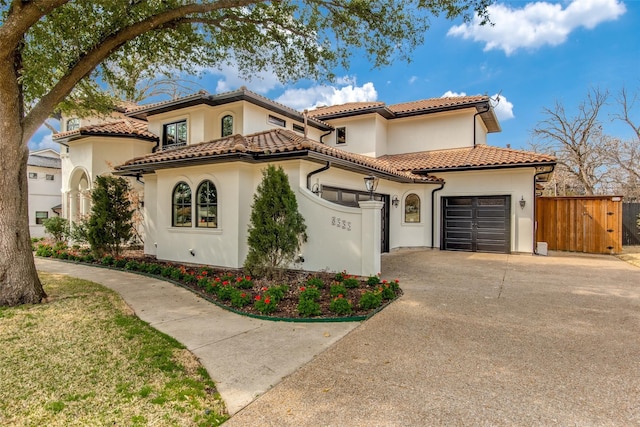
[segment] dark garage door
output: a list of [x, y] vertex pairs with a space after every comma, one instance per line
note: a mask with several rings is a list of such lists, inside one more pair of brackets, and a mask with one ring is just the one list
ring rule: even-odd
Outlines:
[[510, 196], [474, 196], [472, 197], [451, 197], [443, 198], [443, 228], [441, 248], [445, 250], [510, 253]]

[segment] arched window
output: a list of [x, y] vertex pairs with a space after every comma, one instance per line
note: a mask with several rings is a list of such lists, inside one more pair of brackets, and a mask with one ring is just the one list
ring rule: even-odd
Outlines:
[[179, 182], [174, 188], [172, 198], [172, 226], [177, 227], [191, 227], [192, 223], [192, 196], [191, 189], [187, 183], [183, 182]]
[[420, 198], [415, 194], [410, 194], [405, 197], [404, 214], [404, 223], [420, 223]]
[[68, 119], [66, 126], [66, 131], [71, 131], [76, 130], [80, 128], [80, 119], [78, 118], [70, 118], [72, 119]]
[[224, 137], [229, 136], [233, 134], [233, 117], [230, 115], [225, 115], [221, 120], [221, 136]]
[[215, 186], [210, 180], [205, 180], [198, 185], [197, 196], [197, 227], [213, 228], [217, 228], [217, 191]]

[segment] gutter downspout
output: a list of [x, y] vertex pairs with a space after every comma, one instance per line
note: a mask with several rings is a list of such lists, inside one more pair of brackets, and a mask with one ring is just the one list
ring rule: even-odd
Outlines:
[[307, 189], [311, 191], [311, 177], [314, 175], [327, 170], [331, 167], [331, 162], [327, 161], [326, 165], [322, 167], [307, 174]]
[[323, 142], [323, 138], [330, 135], [333, 131], [329, 131], [326, 133], [321, 135], [319, 139], [319, 142], [322, 144], [327, 145]]
[[537, 227], [537, 207], [536, 190], [536, 186], [537, 176], [541, 175], [553, 173], [555, 169], [555, 165], [552, 165], [550, 170], [538, 172], [534, 174], [533, 183], [533, 220], [534, 224], [533, 231], [533, 254], [538, 256], [537, 247], [536, 237]]
[[446, 183], [442, 182], [439, 187], [432, 190], [431, 195], [431, 249], [435, 248], [434, 243], [435, 245], [435, 238], [434, 234], [435, 224], [435, 193], [443, 189]]
[[479, 115], [487, 112], [490, 111], [491, 107], [488, 103], [487, 105], [487, 109], [483, 111], [478, 111], [474, 114], [473, 119], [473, 147], [475, 148], [477, 144], [476, 139], [476, 117]]

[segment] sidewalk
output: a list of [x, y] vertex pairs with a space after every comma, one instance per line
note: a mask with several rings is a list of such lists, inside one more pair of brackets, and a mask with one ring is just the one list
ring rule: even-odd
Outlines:
[[179, 341], [198, 357], [211, 376], [226, 404], [229, 414], [233, 415], [287, 376], [296, 371], [356, 327], [359, 322], [327, 323], [295, 323], [258, 320], [228, 312], [198, 297], [191, 292], [167, 282], [135, 274], [35, 257], [36, 266], [39, 271], [67, 275], [99, 283], [119, 293], [140, 319]]

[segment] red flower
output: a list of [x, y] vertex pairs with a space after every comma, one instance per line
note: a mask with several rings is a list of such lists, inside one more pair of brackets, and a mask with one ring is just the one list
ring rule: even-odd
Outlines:
[[262, 289], [261, 287], [262, 291], [266, 291], [267, 289], [267, 287], [262, 287]]
[[245, 298], [246, 297], [246, 293], [242, 292], [244, 293], [241, 293], [241, 298]]
[[198, 279], [196, 280], [200, 280], [204, 278], [203, 277], [202, 275], [198, 275], [196, 278]]
[[241, 282], [243, 280], [242, 277], [237, 277], [236, 280], [237, 283]]
[[300, 287], [300, 291], [303, 291], [304, 292], [306, 288], [304, 287]]
[[214, 281], [219, 283], [221, 280], [219, 277], [216, 277], [214, 280]]
[[338, 297], [339, 298], [343, 298], [343, 294], [339, 294]]
[[245, 278], [248, 282], [249, 281], [251, 280], [251, 276], [245, 276]]
[[397, 284], [399, 284], [399, 280], [397, 279], [396, 279], [393, 281]]
[[264, 304], [268, 304], [266, 305], [270, 304], [271, 300], [270, 302], [270, 298], [266, 297], [268, 298], [265, 298], [264, 302], [266, 303]]
[[208, 272], [205, 270], [204, 269], [201, 273], [202, 276], [207, 276]]
[[260, 301], [261, 300], [261, 296], [260, 295], [256, 295], [255, 299], [256, 301]]

